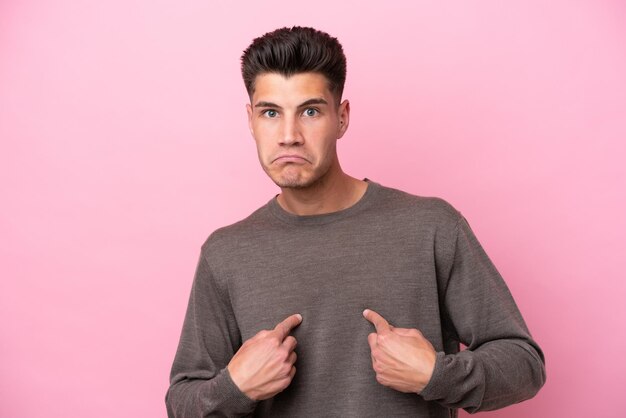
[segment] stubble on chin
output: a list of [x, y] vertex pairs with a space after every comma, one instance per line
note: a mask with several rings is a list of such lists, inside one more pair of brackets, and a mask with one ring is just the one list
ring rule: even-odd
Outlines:
[[286, 178], [286, 176], [270, 176], [270, 177], [277, 186], [281, 188], [298, 189], [302, 189], [310, 187], [314, 182], [315, 184], [316, 179], [303, 179], [298, 176], [294, 176], [291, 178]]
[[278, 180], [274, 180], [275, 184], [282, 189], [305, 189], [311, 186], [313, 182], [299, 181], [295, 180], [291, 181]]

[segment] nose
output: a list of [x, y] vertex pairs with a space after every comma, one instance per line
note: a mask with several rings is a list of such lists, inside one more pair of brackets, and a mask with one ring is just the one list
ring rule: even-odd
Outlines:
[[283, 120], [283, 130], [280, 141], [280, 145], [299, 145], [303, 143], [303, 139], [297, 119], [294, 117], [289, 118], [285, 117]]

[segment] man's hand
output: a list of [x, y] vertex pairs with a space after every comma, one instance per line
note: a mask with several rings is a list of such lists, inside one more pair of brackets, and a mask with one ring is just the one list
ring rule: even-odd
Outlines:
[[302, 320], [301, 315], [295, 314], [288, 317], [272, 330], [263, 330], [243, 343], [239, 350], [234, 355], [227, 367], [233, 381], [241, 391], [254, 400], [263, 400], [272, 397], [283, 390], [291, 383], [296, 371], [294, 364], [296, 360], [295, 348], [297, 343], [295, 338], [289, 335], [292, 329], [299, 325]]
[[436, 358], [436, 352], [433, 346], [417, 329], [398, 328], [391, 326], [381, 315], [367, 308], [363, 313], [364, 317], [375, 326], [376, 332], [368, 335], [368, 340], [371, 350], [373, 368], [376, 373], [376, 378], [379, 383], [405, 393], [413, 392], [419, 394], [429, 382], [433, 372]]

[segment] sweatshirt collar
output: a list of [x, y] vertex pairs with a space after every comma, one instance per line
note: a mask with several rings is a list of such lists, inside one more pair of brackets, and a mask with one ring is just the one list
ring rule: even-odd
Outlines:
[[286, 223], [294, 225], [320, 225], [330, 223], [353, 215], [359, 212], [369, 204], [377, 193], [381, 185], [366, 178], [362, 179], [369, 184], [362, 197], [356, 203], [349, 207], [338, 211], [323, 214], [305, 215], [298, 215], [288, 212], [280, 206], [277, 200], [277, 195], [272, 198], [268, 203], [268, 208], [273, 216]]

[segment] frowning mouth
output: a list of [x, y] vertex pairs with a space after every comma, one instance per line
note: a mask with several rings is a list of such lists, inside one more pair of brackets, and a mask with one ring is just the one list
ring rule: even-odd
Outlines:
[[284, 154], [286, 155], [281, 155], [275, 158], [272, 162], [283, 163], [299, 163], [310, 162], [306, 158], [300, 155], [294, 154]]

